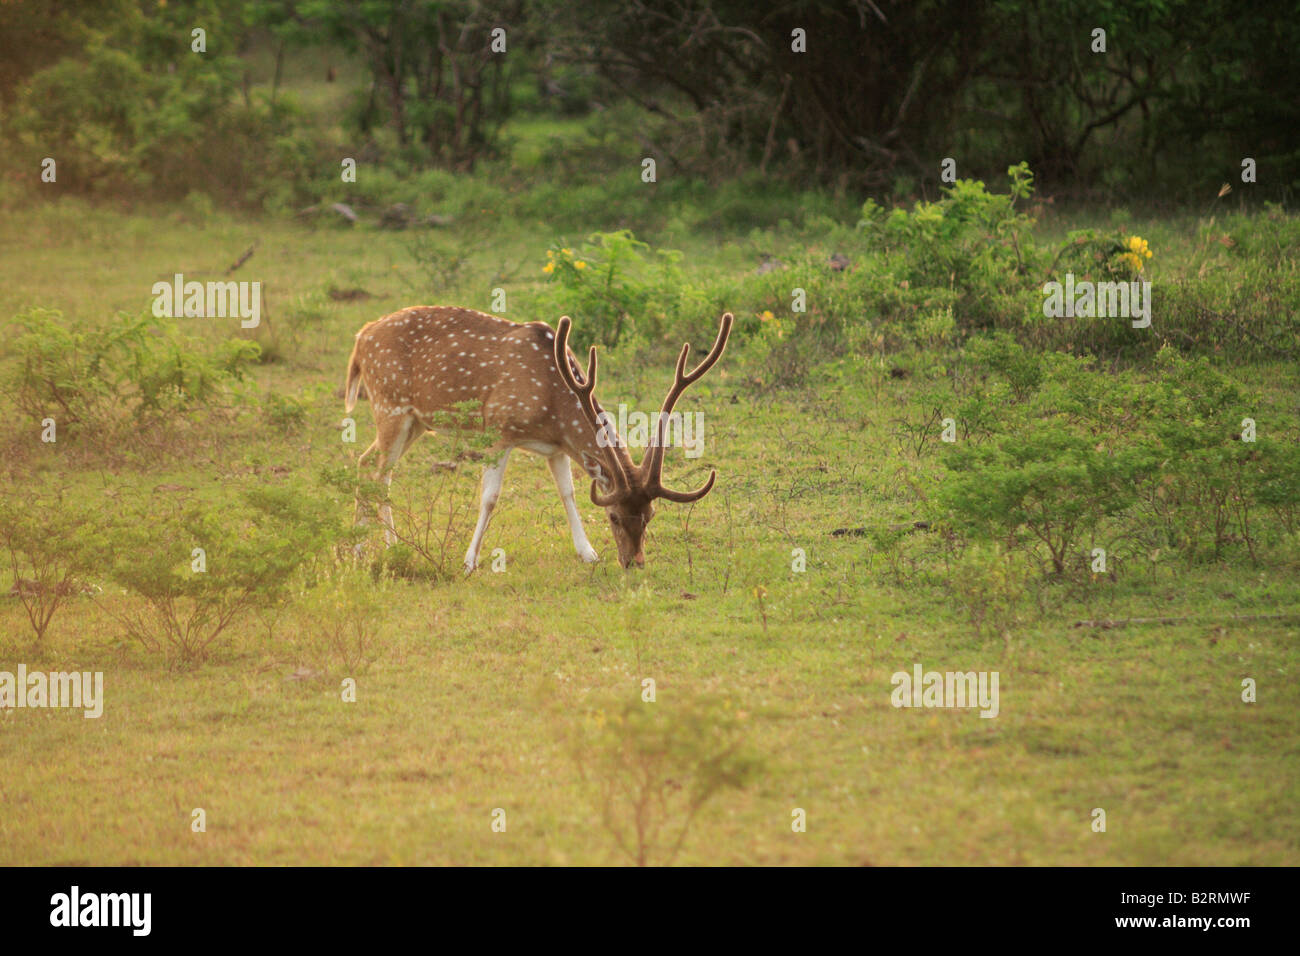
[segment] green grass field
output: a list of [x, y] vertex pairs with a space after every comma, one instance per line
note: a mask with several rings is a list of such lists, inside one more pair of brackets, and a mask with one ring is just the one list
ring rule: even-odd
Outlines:
[[[835, 529], [879, 528], [920, 518], [935, 454], [917, 455], [897, 431], [924, 376], [891, 377], [889, 359], [848, 357], [824, 366], [807, 389], [755, 389], [735, 347], [679, 407], [705, 413], [704, 457], [669, 456], [665, 477], [684, 488], [718, 469], [717, 489], [694, 507], [660, 503], [640, 573], [620, 570], [605, 519], [580, 490], [579, 503], [601, 563], [588, 568], [574, 555], [557, 495], [541, 459], [516, 452], [475, 575], [397, 577], [338, 566], [339, 586], [365, 614], [367, 638], [355, 654], [321, 641], [322, 603], [302, 586], [274, 616], [242, 616], [202, 660], [182, 665], [125, 638], [114, 612], [139, 600], [106, 580], [61, 608], [39, 646], [15, 597], [0, 599], [0, 668], [104, 671], [104, 716], [92, 721], [71, 710], [0, 710], [0, 864], [621, 864], [639, 818], [648, 861], [693, 864], [1295, 865], [1300, 859], [1297, 732], [1300, 594], [1294, 563], [1140, 561], [1083, 586], [1039, 578], [1012, 609], [974, 629], [964, 600], [946, 585], [953, 545], [937, 530], [906, 535], [892, 551]], [[38, 425], [5, 407], [4, 496], [57, 493], [108, 514], [141, 499], [159, 516], [193, 502], [219, 513], [249, 487], [308, 487], [323, 469], [348, 467], [374, 434], [367, 405], [358, 406], [358, 444], [340, 442], [340, 386], [355, 330], [401, 306], [430, 302], [485, 308], [500, 273], [527, 289], [553, 233], [527, 225], [483, 241], [454, 285], [435, 291], [412, 263], [411, 234], [322, 228], [169, 210], [124, 213], [67, 202], [0, 221], [0, 317], [41, 305], [88, 329], [147, 309], [151, 284], [176, 272], [215, 278], [256, 240], [256, 254], [237, 276], [264, 282], [267, 318], [254, 336], [279, 360], [254, 366], [251, 404], [214, 407], [106, 448], [85, 434], [42, 445]], [[463, 459], [452, 472], [431, 467], [456, 455], [448, 436], [427, 436], [400, 465], [392, 489], [400, 521], [417, 522], [430, 500], [456, 569], [474, 523], [479, 465]], [[924, 669], [999, 672], [1000, 715], [891, 707], [891, 675]], [[610, 350], [602, 363], [601, 399], [653, 412], [671, 377], [669, 351], [631, 348]], [[674, 854], [702, 766], [691, 757], [691, 714], [720, 729], [752, 768], [741, 787], [724, 787], [700, 805]], [[751, 270], [727, 240], [693, 237], [685, 245], [690, 276]], [[1280, 414], [1295, 415], [1294, 362], [1244, 370]], [[307, 409], [302, 422], [284, 428], [256, 412], [256, 399], [292, 395]], [[189, 333], [212, 342], [236, 333], [229, 320], [183, 320]], [[1101, 618], [1180, 618], [1104, 629], [1071, 625]], [[333, 301], [328, 288], [364, 288], [371, 299]], [[624, 704], [654, 712], [635, 736]], [[352, 521], [352, 501], [335, 494], [339, 527]], [[158, 538], [184, 565], [191, 543]], [[1258, 681], [1258, 702], [1242, 703], [1242, 679]], [[489, 568], [491, 549], [505, 549], [505, 572]], [[792, 832], [794, 809], [806, 810], [807, 832]], [[1093, 832], [1093, 808], [1106, 810], [1106, 832]], [[641, 703], [644, 678], [655, 681], [655, 702]], [[356, 679], [356, 702], [341, 699], [347, 678]], [[806, 571], [792, 571], [795, 548], [806, 553]], [[191, 828], [195, 808], [205, 810], [206, 831]]]

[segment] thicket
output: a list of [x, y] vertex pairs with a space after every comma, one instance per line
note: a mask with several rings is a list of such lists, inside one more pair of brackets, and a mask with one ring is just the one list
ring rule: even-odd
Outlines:
[[[953, 157], [962, 176], [988, 178], [1012, 156], [1025, 158], [1052, 189], [1082, 190], [1091, 197], [1159, 193], [1182, 201], [1209, 197], [1226, 181], [1239, 182], [1244, 158], [1254, 159], [1258, 174], [1252, 190], [1264, 198], [1289, 199], [1300, 184], [1300, 145], [1295, 136], [1300, 80], [1291, 66], [1300, 31], [1296, 20], [1227, 3], [1118, 3], [1113, 0], [910, 0], [839, 3], [804, 0], [772, 7], [735, 0], [686, 0], [671, 7], [605, 0], [561, 11], [527, 0], [375, 0], [362, 4], [309, 0], [260, 0], [235, 6], [202, 0], [143, 5], [124, 0], [72, 7], [50, 0], [0, 5], [0, 139], [6, 144], [8, 192], [30, 186], [45, 156], [59, 159], [58, 190], [176, 199], [198, 189], [228, 204], [285, 211], [337, 193], [341, 155], [395, 177], [383, 200], [398, 203], [403, 182], [429, 168], [466, 172], [485, 162], [514, 179], [539, 177], [563, 192], [589, 187], [649, 155], [659, 161], [662, 177], [719, 184], [749, 170], [769, 185], [784, 181], [897, 199], [938, 190], [941, 161]], [[317, 116], [286, 89], [286, 61], [308, 50], [318, 55], [323, 79], [349, 87], [341, 115]], [[587, 120], [591, 134], [531, 164], [510, 119]], [[352, 201], [376, 195], [376, 184], [357, 181]], [[253, 57], [274, 64], [253, 82]], [[195, 28], [206, 31], [203, 52], [193, 50]]]

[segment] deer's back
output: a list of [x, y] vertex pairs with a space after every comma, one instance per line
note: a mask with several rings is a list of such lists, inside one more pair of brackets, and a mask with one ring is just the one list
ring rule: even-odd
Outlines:
[[435, 412], [453, 410], [458, 403], [477, 402], [486, 424], [507, 433], [547, 441], [558, 411], [566, 412], [565, 422], [580, 418], [580, 407], [553, 366], [554, 332], [542, 322], [517, 323], [468, 308], [421, 306], [400, 310], [365, 326], [357, 335], [357, 356], [376, 417], [411, 412], [428, 428]]

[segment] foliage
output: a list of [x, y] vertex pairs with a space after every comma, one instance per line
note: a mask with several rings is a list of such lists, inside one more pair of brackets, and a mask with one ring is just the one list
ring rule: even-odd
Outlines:
[[1081, 536], [1095, 530], [1104, 518], [1123, 512], [1133, 501], [1132, 485], [1148, 465], [1141, 453], [1116, 452], [1068, 430], [1060, 418], [1039, 421], [992, 444], [955, 449], [947, 463], [952, 476], [941, 492], [941, 500], [969, 525], [986, 533], [1013, 540], [1022, 527], [1046, 547], [1054, 573], [1064, 574], [1069, 557], [1079, 545]]
[[194, 504], [160, 515], [143, 500], [115, 515], [109, 529], [115, 551], [104, 558], [103, 571], [140, 601], [103, 601], [106, 610], [121, 624], [126, 635], [151, 652], [161, 652], [171, 665], [191, 665], [206, 658], [217, 641], [248, 612], [274, 604], [288, 597], [296, 575], [318, 561], [340, 538], [335, 504], [290, 488], [270, 487], [247, 490], [238, 506], [229, 504], [218, 512]]
[[[1167, 169], [1202, 193], [1217, 187], [1230, 164], [1206, 164], [1205, 155], [1240, 157], [1262, 152], [1279, 171], [1274, 193], [1294, 190], [1300, 163], [1292, 135], [1298, 81], [1288, 65], [1300, 28], [1291, 20], [1279, 25], [1262, 9], [1237, 18], [1230, 38], [1221, 27], [1238, 9], [1220, 0], [1191, 7], [1180, 4], [1123, 4], [1108, 0], [1008, 0], [983, 4], [938, 1], [837, 4], [806, 0], [771, 9], [735, 0], [689, 0], [666, 12], [612, 0], [599, 0], [569, 14], [559, 49], [574, 62], [594, 63], [609, 96], [624, 95], [645, 106], [656, 146], [690, 171], [718, 176], [739, 166], [779, 167], [795, 178], [852, 181], [875, 190], [904, 179], [936, 185], [940, 156], [961, 157], [964, 169], [986, 175], [1007, 155], [1024, 156], [1054, 183], [1085, 181], [1108, 187], [1168, 186]], [[1094, 52], [1094, 28], [1107, 32], [1107, 52]], [[799, 52], [795, 30], [803, 30], [806, 52]], [[851, 80], [863, 74], [874, 78], [867, 86]]]
[[1001, 636], [1018, 626], [1017, 608], [1023, 603], [1025, 590], [1033, 585], [1024, 553], [995, 544], [987, 546], [976, 543], [966, 548], [950, 571], [948, 581], [954, 598], [966, 612], [973, 630], [978, 637], [990, 632]]
[[9, 595], [21, 603], [38, 644], [42, 641], [56, 612], [70, 600], [91, 590], [92, 586], [81, 577], [94, 564], [95, 556], [107, 546], [87, 511], [57, 497], [42, 495], [0, 498], [0, 557], [8, 566], [12, 583]]
[[[300, 3], [260, 0], [252, 6], [264, 22], [295, 27], [303, 37], [319, 34], [364, 59], [372, 80], [369, 98], [357, 117], [362, 132], [381, 122], [390, 126], [404, 155], [422, 154], [433, 163], [468, 169], [492, 150], [502, 121], [510, 114], [511, 83], [529, 23], [522, 15], [523, 3], [511, 0], [490, 3], [422, 0], [374, 0], [360, 5], [314, 0]], [[491, 29], [510, 24], [506, 48], [513, 56], [491, 50]]]
[[382, 623], [386, 606], [392, 597], [366, 573], [339, 565], [316, 582], [316, 586], [303, 592], [298, 603], [303, 619], [301, 629], [305, 634], [304, 648], [318, 667], [338, 669], [344, 676], [354, 676], [367, 670], [376, 658], [383, 633]]
[[681, 253], [674, 250], [652, 249], [647, 243], [637, 240], [628, 229], [591, 235], [575, 249], [559, 245], [552, 246], [542, 269], [550, 284], [540, 298], [538, 308], [543, 316], [570, 314], [575, 320], [575, 334], [613, 348], [624, 334], [636, 332], [657, 339], [685, 313], [690, 297], [680, 269]]
[[123, 316], [104, 330], [76, 330], [67, 326], [58, 310], [33, 309], [14, 318], [18, 333], [11, 342], [16, 360], [5, 382], [19, 411], [34, 419], [54, 417], [59, 426], [112, 433], [118, 425], [185, 412], [210, 405], [242, 378], [259, 352], [257, 344], [241, 339], [227, 339], [211, 349], [181, 332], [174, 321], [146, 315], [134, 319]]
[[628, 699], [584, 706], [570, 725], [569, 749], [604, 827], [620, 851], [638, 866], [670, 864], [680, 850], [697, 815], [712, 798], [725, 791], [747, 787], [761, 767], [760, 759], [745, 746], [743, 721], [748, 716], [736, 711], [731, 702], [707, 698], [670, 703], [649, 703]]
[[1055, 573], [1065, 573], [1080, 542], [1102, 530], [1113, 542], [1124, 537], [1149, 549], [1178, 549], [1189, 560], [1221, 557], [1229, 545], [1244, 545], [1249, 559], [1258, 561], [1261, 542], [1278, 536], [1264, 533], [1257, 516], [1262, 507], [1272, 510], [1283, 528], [1292, 528], [1300, 491], [1296, 483], [1296, 456], [1276, 434], [1279, 422], [1269, 420], [1261, 437], [1253, 432], [1260, 402], [1203, 358], [1189, 359], [1167, 346], [1158, 353], [1151, 377], [1107, 376], [1092, 368], [1090, 360], [1057, 355], [1036, 356], [1004, 335], [971, 341], [973, 365], [991, 379], [963, 407], [976, 415], [987, 404], [996, 407], [984, 420], [988, 442], [961, 442], [944, 457], [949, 474], [939, 497], [967, 529], [1014, 546], [1024, 528], [1045, 547]]
[[[239, 15], [217, 4], [175, 5], [148, 14], [133, 5], [123, 4], [100, 26], [87, 25], [77, 32], [79, 50], [26, 76], [4, 128], [33, 169], [48, 155], [56, 159], [58, 179], [49, 188], [85, 193], [180, 199], [199, 188], [234, 204], [258, 206], [272, 197], [302, 188], [305, 146], [296, 140], [293, 106], [286, 102], [270, 103], [247, 96], [236, 106], [243, 66], [234, 45], [244, 28]], [[191, 31], [197, 21], [204, 24], [206, 51], [191, 50]], [[87, 19], [96, 23], [102, 15], [91, 13]]]

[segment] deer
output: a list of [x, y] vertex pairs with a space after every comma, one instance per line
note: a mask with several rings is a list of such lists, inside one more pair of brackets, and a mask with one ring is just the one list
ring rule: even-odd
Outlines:
[[[557, 487], [577, 554], [586, 564], [598, 561], [578, 513], [570, 462], [576, 462], [591, 479], [590, 501], [606, 511], [622, 568], [644, 568], [644, 539], [658, 499], [687, 504], [699, 501], [715, 487], [716, 469], [697, 490], [685, 492], [666, 488], [662, 482], [667, 423], [681, 394], [716, 364], [725, 349], [734, 321], [732, 313], [724, 313], [712, 349], [690, 372], [685, 371], [691, 344], [684, 343], [648, 448], [640, 465], [635, 465], [613, 423], [596, 398], [597, 348], [591, 345], [584, 374], [568, 344], [572, 319], [563, 315], [554, 331], [543, 321], [520, 323], [471, 309], [438, 305], [405, 308], [367, 324], [358, 333], [347, 368], [344, 391], [346, 411], [350, 414], [362, 393], [370, 400], [377, 437], [358, 459], [358, 473], [371, 455], [377, 456], [372, 479], [391, 488], [393, 469], [416, 440], [431, 429], [433, 416], [470, 401], [481, 415], [481, 427], [498, 433], [482, 475], [478, 518], [464, 561], [465, 574], [473, 573], [511, 454], [517, 448], [545, 458]], [[397, 541], [390, 502], [378, 509], [388, 547]], [[364, 523], [367, 510], [358, 495], [355, 522]]]

